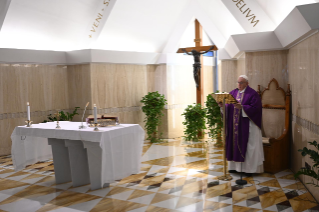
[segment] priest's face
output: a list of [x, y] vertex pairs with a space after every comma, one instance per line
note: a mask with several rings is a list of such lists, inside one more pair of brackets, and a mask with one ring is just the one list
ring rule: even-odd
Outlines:
[[244, 78], [240, 77], [239, 79], [238, 77], [237, 84], [238, 88], [240, 91], [244, 90], [247, 86], [248, 85], [248, 81]]

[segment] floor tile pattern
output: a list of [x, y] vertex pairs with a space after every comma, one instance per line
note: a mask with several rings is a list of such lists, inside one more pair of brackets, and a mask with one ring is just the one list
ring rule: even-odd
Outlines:
[[222, 148], [216, 148], [211, 144], [204, 142], [187, 142], [179, 138], [165, 140], [161, 143], [150, 144], [145, 142], [143, 149], [141, 168], [139, 173], [118, 180], [110, 185], [110, 187], [91, 191], [89, 185], [78, 187], [73, 187], [71, 182], [57, 185], [54, 176], [54, 165], [52, 160], [42, 161], [27, 167], [18, 173], [13, 170], [11, 155], [0, 157], [0, 211], [25, 212], [37, 211], [42, 212], [48, 211], [67, 212], [91, 211], [96, 212], [103, 211], [122, 212], [126, 211], [135, 212], [208, 212], [212, 211], [229, 212], [261, 212], [280, 211], [284, 212], [295, 211], [319, 212], [319, 206], [300, 181], [294, 179], [293, 173], [289, 170], [274, 174], [265, 173], [261, 174], [255, 174], [251, 177], [243, 177], [249, 183], [244, 186], [239, 186], [234, 182], [240, 178], [240, 174], [230, 174], [234, 177], [232, 181], [218, 181], [217, 176], [223, 175]]

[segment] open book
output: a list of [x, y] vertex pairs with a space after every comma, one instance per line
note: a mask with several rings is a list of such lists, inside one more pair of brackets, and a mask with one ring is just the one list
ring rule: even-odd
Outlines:
[[225, 103], [228, 104], [234, 104], [239, 103], [231, 94], [227, 93], [214, 93], [212, 94], [211, 94], [213, 98], [214, 98], [217, 103], [222, 102], [223, 102], [223, 99], [225, 99]]

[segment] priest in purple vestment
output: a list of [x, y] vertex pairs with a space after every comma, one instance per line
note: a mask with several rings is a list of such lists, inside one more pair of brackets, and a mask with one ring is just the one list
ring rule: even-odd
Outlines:
[[[228, 161], [228, 168], [230, 173], [237, 172], [245, 172], [248, 176], [252, 173], [263, 173], [263, 167], [264, 155], [263, 151], [261, 127], [262, 111], [262, 105], [260, 97], [258, 93], [248, 85], [248, 77], [244, 75], [239, 76], [237, 83], [238, 88], [229, 93], [239, 102], [236, 104], [226, 104], [226, 157]], [[222, 106], [221, 102], [218, 106]]]

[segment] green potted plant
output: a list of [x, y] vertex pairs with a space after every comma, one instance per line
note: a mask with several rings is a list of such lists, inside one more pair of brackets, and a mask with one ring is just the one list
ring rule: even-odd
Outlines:
[[202, 139], [204, 134], [203, 132], [206, 127], [205, 121], [206, 115], [206, 109], [201, 106], [201, 104], [196, 104], [194, 105], [188, 105], [183, 114], [181, 114], [185, 117], [185, 121], [183, 123], [185, 126], [184, 136], [187, 141], [198, 141], [198, 139]]
[[[207, 123], [210, 137], [217, 140], [215, 146], [222, 146], [222, 137], [221, 137], [223, 126], [222, 116], [221, 115], [220, 108], [214, 98], [210, 95], [207, 96], [207, 101], [205, 102], [206, 106], [206, 111]], [[217, 93], [219, 92], [218, 90]]]
[[[81, 107], [75, 107], [74, 111], [72, 113], [61, 111], [57, 112], [59, 113], [59, 121], [72, 121], [72, 120], [75, 115], [80, 115], [77, 112], [77, 110]], [[48, 116], [48, 120], [44, 120], [43, 123], [50, 122], [57, 121], [56, 115], [55, 117], [53, 114], [49, 114]]]
[[163, 109], [164, 111], [164, 107], [167, 103], [167, 100], [166, 100], [164, 95], [159, 94], [157, 90], [156, 92], [150, 92], [146, 95], [144, 96], [140, 102], [144, 104], [144, 106], [142, 106], [142, 110], [145, 114], [146, 116], [144, 120], [147, 134], [147, 139], [151, 141], [150, 142], [154, 143], [159, 141], [158, 127], [161, 123], [161, 117], [164, 116]]
[[[319, 187], [318, 180], [319, 182], [319, 169], [318, 171], [319, 165], [319, 156], [318, 152], [319, 148], [319, 144], [315, 141], [311, 142], [307, 142], [311, 145], [314, 146], [317, 150], [317, 151], [309, 149], [306, 147], [302, 148], [304, 149], [300, 149], [297, 151], [301, 152], [302, 156], [310, 155], [309, 156], [311, 157], [309, 158], [313, 160], [313, 165], [308, 167], [301, 168], [294, 176], [296, 178], [297, 178], [301, 175], [306, 175], [312, 177], [312, 182], [307, 183], [305, 184], [310, 184], [316, 186], [314, 187]], [[315, 184], [314, 180], [314, 178], [317, 182]]]

